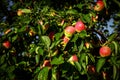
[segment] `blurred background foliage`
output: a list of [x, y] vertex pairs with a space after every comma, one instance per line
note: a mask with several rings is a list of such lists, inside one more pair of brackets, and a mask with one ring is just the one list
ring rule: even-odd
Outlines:
[[[57, 80], [77, 80], [81, 79], [88, 80], [88, 79], [93, 80], [103, 80], [103, 79], [107, 80], [111, 79], [115, 80], [119, 80], [120, 60], [120, 50], [119, 46], [120, 42], [120, 1], [116, 0], [103, 0], [105, 4], [105, 8], [101, 11], [97, 12], [93, 10], [96, 0], [0, 0], [1, 5], [0, 6], [0, 76], [0, 80]], [[61, 41], [62, 41], [61, 37], [63, 37], [65, 27], [71, 25], [75, 25], [77, 20], [82, 20], [85, 24], [87, 26], [87, 30], [80, 33], [76, 33], [71, 39], [69, 43], [65, 46], [62, 46]], [[113, 55], [105, 59], [101, 58], [98, 53], [99, 48], [103, 44], [107, 44], [111, 47]], [[72, 54], [77, 54], [80, 63], [76, 63], [76, 67], [72, 66], [67, 61]], [[97, 67], [98, 73], [86, 73], [87, 69], [86, 69], [88, 65], [93, 65]], [[52, 69], [47, 68], [43, 68], [44, 60], [50, 60], [52, 65]], [[10, 41], [11, 45], [9, 50], [2, 46], [2, 43], [7, 40]], [[91, 46], [88, 50], [84, 45], [85, 42], [91, 42]], [[92, 17], [98, 15], [98, 20], [94, 22], [91, 19]], [[50, 38], [50, 32], [55, 32], [54, 37]], [[25, 12], [18, 15], [18, 10], [22, 10]], [[111, 34], [109, 31], [111, 30], [108, 28], [112, 28]], [[111, 24], [111, 18], [114, 21]], [[104, 66], [104, 62], [106, 62], [105, 64]], [[99, 66], [98, 68], [98, 64], [100, 64]]]

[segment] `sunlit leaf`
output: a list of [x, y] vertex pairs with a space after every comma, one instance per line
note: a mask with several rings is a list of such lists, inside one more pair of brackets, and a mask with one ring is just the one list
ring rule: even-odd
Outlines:
[[81, 31], [79, 34], [80, 39], [81, 38], [85, 38], [87, 36], [87, 32], [84, 30], [85, 31]]
[[14, 35], [16, 36], [12, 37], [12, 42], [14, 42], [18, 37], [18, 35]]
[[0, 57], [0, 64], [3, 64], [5, 61], [6, 55], [5, 54], [1, 56]]
[[56, 57], [52, 59], [54, 60], [51, 61], [51, 65], [52, 64], [58, 65], [64, 63], [64, 60], [62, 56], [57, 57], [59, 58]]
[[114, 40], [117, 35], [117, 33], [114, 33], [108, 37], [108, 41], [110, 42]]
[[35, 54], [35, 58], [36, 64], [38, 64], [40, 60], [40, 55], [38, 53], [36, 56]]
[[69, 14], [77, 14], [78, 13], [77, 10], [73, 9], [69, 9], [69, 11], [68, 9], [66, 13]]
[[78, 70], [81, 74], [81, 70], [82, 68], [79, 62], [74, 62], [76, 69], [78, 69]]
[[49, 37], [47, 36], [41, 36], [42, 40], [47, 47], [48, 49], [51, 43], [51, 41]]
[[99, 72], [100, 72], [101, 68], [102, 68], [106, 61], [106, 58], [100, 58], [97, 62], [96, 67], [96, 71]]
[[31, 10], [29, 9], [21, 9], [23, 13], [31, 13]]
[[43, 49], [38, 46], [38, 48], [37, 46], [35, 50], [36, 54], [43, 55], [44, 51]]
[[39, 73], [38, 76], [38, 80], [47, 80], [48, 78], [48, 74], [49, 70], [48, 67], [44, 67]]

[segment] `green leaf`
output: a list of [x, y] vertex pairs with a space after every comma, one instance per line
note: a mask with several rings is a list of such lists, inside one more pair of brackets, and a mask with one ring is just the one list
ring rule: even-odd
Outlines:
[[7, 69], [8, 72], [11, 73], [15, 70], [15, 66], [9, 66]]
[[79, 53], [82, 51], [84, 45], [84, 41], [82, 39], [81, 44], [78, 48], [79, 48], [78, 54]]
[[85, 17], [83, 17], [84, 21], [89, 22], [91, 21], [91, 16], [90, 18], [89, 14], [82, 15]]
[[34, 72], [35, 75], [37, 73], [40, 72], [40, 67], [37, 67], [35, 71]]
[[43, 49], [38, 46], [38, 48], [37, 46], [35, 50], [36, 54], [43, 55], [44, 51]]
[[83, 3], [82, 5], [81, 3], [76, 6], [80, 9], [82, 9], [83, 5]]
[[57, 74], [56, 67], [53, 67], [52, 70], [52, 75], [51, 80], [57, 80]]
[[48, 67], [44, 67], [39, 73], [38, 76], [38, 80], [47, 80], [48, 78], [48, 74], [49, 70]]
[[19, 30], [18, 28], [18, 32], [24, 32], [26, 29], [25, 25], [24, 27], [23, 25]]
[[17, 64], [15, 65], [24, 65], [28, 64], [24, 61], [22, 61]]
[[86, 67], [88, 63], [85, 62], [87, 62], [86, 59], [87, 56], [86, 53], [81, 53], [80, 56], [79, 60], [80, 58], [80, 65], [81, 65], [83, 69], [82, 68], [81, 74], [84, 74], [86, 71]]
[[78, 37], [79, 34], [76, 34], [76, 36], [75, 34], [71, 40], [71, 42], [73, 42], [77, 41]]
[[60, 39], [58, 40], [57, 40], [53, 42], [52, 43], [50, 47], [50, 49], [51, 49], [59, 45], [62, 40]]
[[38, 53], [36, 56], [35, 54], [35, 58], [36, 64], [38, 64], [40, 60], [40, 55]]
[[117, 72], [117, 68], [114, 64], [113, 69], [113, 80], [116, 80]]
[[67, 10], [66, 14], [77, 14], [78, 13], [77, 10], [73, 9], [68, 9], [70, 10]]
[[31, 13], [31, 10], [29, 9], [21, 9], [23, 13]]
[[29, 49], [29, 52], [32, 53], [35, 51], [36, 47], [33, 47]]
[[44, 8], [40, 11], [44, 13], [48, 12], [49, 8], [49, 6], [44, 6]]
[[80, 38], [83, 38], [87, 37], [87, 32], [84, 30], [80, 32], [79, 35]]
[[0, 70], [1, 73], [4, 69], [5, 71], [8, 65], [9, 64], [5, 63], [1, 65], [0, 64], [0, 68], [1, 72]]
[[117, 33], [113, 33], [112, 35], [108, 37], [108, 42], [110, 42], [114, 40], [117, 36]]
[[12, 37], [12, 42], [14, 42], [18, 37], [18, 35], [14, 35], [16, 36]]
[[95, 59], [93, 55], [91, 53], [87, 53], [88, 57], [90, 58], [93, 63], [95, 63]]
[[1, 56], [0, 57], [0, 64], [3, 64], [5, 62], [6, 54], [5, 54]]
[[119, 47], [119, 43], [114, 41], [111, 42], [114, 44], [114, 50], [115, 48], [114, 52], [115, 50], [115, 55], [119, 54], [118, 53]]
[[48, 49], [51, 43], [51, 41], [49, 37], [47, 36], [41, 36], [42, 40], [47, 47]]
[[64, 32], [60, 33], [56, 33], [55, 35], [55, 39], [58, 40], [62, 37], [63, 33]]
[[100, 58], [97, 63], [96, 66], [96, 71], [99, 72], [100, 72], [101, 68], [102, 68], [106, 61], [106, 58]]
[[74, 62], [76, 68], [76, 70], [77, 68], [80, 73], [82, 68], [79, 62]]
[[64, 63], [64, 60], [62, 56], [57, 57], [59, 58], [56, 57], [52, 59], [51, 64], [59, 65], [60, 64]]

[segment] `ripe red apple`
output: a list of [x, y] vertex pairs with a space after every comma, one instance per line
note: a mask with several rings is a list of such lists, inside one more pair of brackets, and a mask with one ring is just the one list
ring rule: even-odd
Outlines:
[[94, 10], [96, 11], [100, 11], [103, 10], [103, 9], [105, 6], [103, 1], [99, 0], [95, 3], [97, 4], [94, 6]]
[[102, 57], [106, 57], [111, 55], [111, 49], [107, 46], [102, 46], [99, 51], [100, 56]]
[[51, 67], [50, 61], [48, 60], [44, 60], [43, 65], [43, 67]]
[[72, 26], [67, 26], [64, 31], [65, 36], [70, 37], [75, 33], [75, 28]]
[[71, 56], [68, 61], [73, 62], [78, 62], [78, 58], [76, 54], [75, 54]]
[[81, 31], [86, 29], [86, 28], [83, 22], [82, 21], [78, 21], [77, 23], [76, 21], [75, 28], [76, 32], [81, 32]]
[[9, 41], [5, 41], [4, 43], [3, 41], [3, 46], [8, 49], [9, 47], [10, 49], [10, 45], [11, 45]]

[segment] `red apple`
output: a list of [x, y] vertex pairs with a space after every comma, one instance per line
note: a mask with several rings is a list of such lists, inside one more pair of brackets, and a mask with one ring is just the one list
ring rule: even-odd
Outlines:
[[10, 45], [11, 45], [9, 41], [5, 41], [4, 43], [3, 41], [3, 46], [8, 49], [9, 47], [10, 49]]
[[107, 46], [102, 46], [99, 51], [100, 56], [102, 57], [106, 57], [111, 55], [111, 49]]
[[62, 45], [65, 45], [69, 42], [70, 38], [66, 36], [64, 36], [63, 39], [62, 43], [64, 44]]
[[76, 21], [75, 28], [76, 32], [80, 32], [86, 29], [86, 28], [83, 22], [82, 21], [78, 21], [77, 23]]
[[94, 5], [94, 10], [97, 11], [99, 11], [103, 10], [103, 9], [105, 6], [103, 1], [99, 0], [98, 2], [97, 0], [95, 7]]
[[50, 61], [48, 60], [44, 60], [43, 65], [43, 67], [51, 67]]
[[73, 26], [69, 26], [65, 28], [64, 32], [65, 36], [70, 37], [75, 33], [75, 28]]
[[71, 56], [68, 61], [73, 62], [78, 62], [78, 58], [76, 54], [75, 54]]
[[52, 40], [54, 40], [54, 36], [55, 32], [53, 31], [51, 31], [48, 36], [50, 36], [48, 37]]

